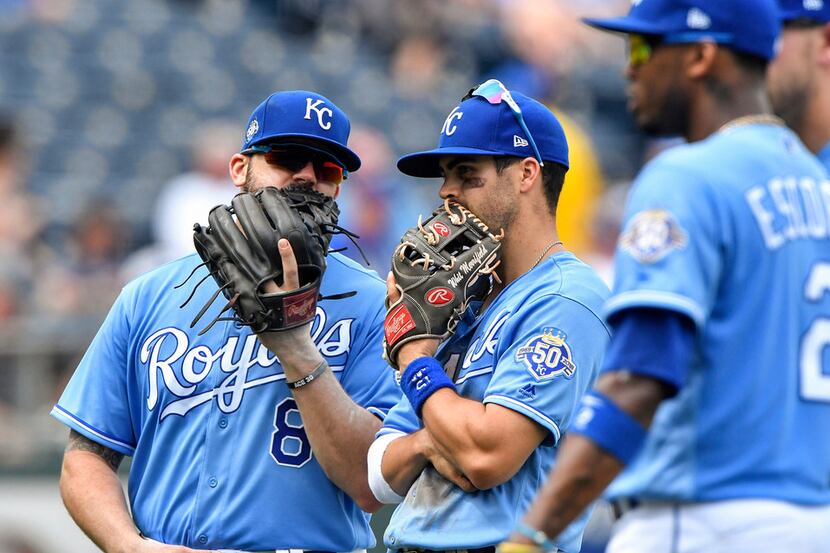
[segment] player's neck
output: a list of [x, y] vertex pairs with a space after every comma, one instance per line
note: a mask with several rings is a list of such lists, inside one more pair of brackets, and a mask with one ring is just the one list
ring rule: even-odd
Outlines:
[[[549, 225], [540, 224], [532, 228], [525, 229], [524, 233], [512, 233], [506, 240], [499, 275], [503, 282], [504, 287], [544, 262], [548, 258], [558, 252], [564, 251], [565, 247], [561, 242], [555, 229], [555, 224]], [[551, 231], [544, 231], [547, 227]]]
[[823, 85], [809, 101], [803, 117], [802, 124], [795, 130], [810, 151], [817, 153], [825, 147], [830, 141], [830, 78], [827, 83], [822, 83]]
[[685, 137], [688, 142], [695, 142], [706, 138], [731, 121], [745, 116], [772, 113], [771, 106], [764, 90], [757, 87], [742, 87], [735, 90], [728, 99], [718, 98], [711, 94], [701, 94], [692, 105], [690, 112], [690, 123]]

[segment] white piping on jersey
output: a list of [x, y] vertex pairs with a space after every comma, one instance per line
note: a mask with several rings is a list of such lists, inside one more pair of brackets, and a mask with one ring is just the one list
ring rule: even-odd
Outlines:
[[560, 430], [556, 422], [546, 415], [534, 408], [513, 398], [502, 395], [491, 395], [484, 398], [483, 403], [498, 403], [502, 402], [521, 407], [523, 409], [531, 412], [550, 425], [555, 438], [555, 442], [558, 442], [561, 436]]
[[78, 426], [95, 436], [108, 443], [114, 444], [126, 449], [132, 453], [135, 449], [134, 446], [108, 436], [103, 435], [103, 434], [91, 427], [86, 423], [72, 414], [56, 405], [52, 409], [51, 414], [60, 419], [73, 422]]
[[624, 292], [609, 299], [603, 308], [607, 315], [629, 307], [666, 307], [678, 310], [692, 318], [699, 327], [705, 323], [705, 313], [699, 304], [684, 296], [669, 292], [637, 290], [637, 291]]
[[[198, 394], [173, 401], [167, 404], [162, 411], [160, 420], [164, 420], [168, 415], [176, 415], [183, 416], [192, 409], [211, 400], [215, 396], [228, 393], [233, 390], [220, 386], [211, 390]], [[285, 375], [281, 373], [268, 376], [244, 382], [243, 384], [233, 386], [234, 389], [238, 389], [243, 392], [248, 389], [273, 382], [285, 380]], [[330, 366], [332, 373], [343, 372], [344, 366]]]
[[481, 375], [488, 374], [493, 372], [493, 366], [483, 368], [470, 371], [458, 379], [455, 383], [457, 385], [461, 384], [467, 380]]

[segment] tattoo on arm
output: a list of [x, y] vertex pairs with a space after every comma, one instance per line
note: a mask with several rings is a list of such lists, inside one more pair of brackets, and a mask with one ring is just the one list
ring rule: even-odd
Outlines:
[[86, 451], [96, 454], [104, 460], [113, 471], [117, 471], [120, 464], [123, 459], [124, 455], [89, 439], [74, 430], [71, 430], [68, 443], [65, 450], [67, 452], [75, 450]]

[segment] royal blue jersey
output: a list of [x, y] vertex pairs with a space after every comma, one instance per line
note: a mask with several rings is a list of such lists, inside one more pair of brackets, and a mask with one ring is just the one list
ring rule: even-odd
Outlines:
[[[488, 490], [467, 494], [429, 467], [420, 475], [392, 516], [383, 541], [391, 548], [415, 547], [437, 550], [471, 548], [494, 545], [505, 539], [531, 503], [553, 464], [559, 440], [570, 424], [575, 407], [584, 393], [594, 382], [610, 332], [601, 318], [601, 309], [608, 293], [607, 288], [591, 269], [569, 253], [558, 253], [507, 286], [479, 317], [475, 317], [469, 309], [452, 337], [441, 345], [436, 355], [453, 378], [461, 396], [486, 403], [494, 403], [521, 413], [549, 431], [548, 437], [530, 456], [516, 475], [507, 482]], [[422, 424], [406, 398], [402, 398], [388, 416], [379, 434], [416, 431]], [[579, 551], [587, 513], [560, 535], [560, 547], [569, 553]]]
[[[221, 296], [194, 329], [189, 324], [217, 287], [209, 277], [184, 309], [179, 309], [197, 281], [208, 274], [202, 267], [183, 288], [174, 289], [201, 261], [195, 254], [163, 266], [126, 285], [51, 414], [84, 436], [133, 458], [129, 478], [129, 499], [135, 523], [145, 537], [199, 549], [218, 548], [256, 551], [293, 548], [345, 552], [375, 544], [366, 516], [348, 496], [329, 481], [314, 456], [280, 364], [247, 328], [231, 322], [220, 322], [202, 336], [197, 336], [227, 301]], [[393, 374], [381, 356], [385, 287], [381, 279], [339, 254], [329, 254], [321, 292], [325, 295], [353, 291], [358, 293], [348, 299], [320, 301], [311, 331], [314, 341], [348, 395], [357, 403], [382, 418], [401, 396]]]
[[736, 498], [768, 498], [804, 504], [830, 503], [830, 214], [830, 184], [821, 165], [788, 128], [761, 124], [735, 127], [693, 144], [679, 146], [660, 155], [643, 169], [631, 192], [616, 255], [615, 290], [606, 307], [609, 316], [627, 309], [644, 307], [671, 310], [689, 317], [697, 327], [695, 350], [684, 388], [659, 406], [642, 452], [610, 488], [609, 496], [684, 501], [709, 501]]
[[817, 155], [819, 159], [823, 164], [828, 172], [830, 172], [830, 142], [823, 147], [823, 149], [819, 151]]

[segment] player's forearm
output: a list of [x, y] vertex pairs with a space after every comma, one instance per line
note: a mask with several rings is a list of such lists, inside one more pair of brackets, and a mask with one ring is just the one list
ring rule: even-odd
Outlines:
[[367, 453], [376, 433], [381, 428], [381, 421], [349, 398], [333, 374], [329, 371], [308, 385], [292, 391], [300, 411], [304, 427], [315, 456], [329, 479], [356, 501], [363, 510], [373, 512], [380, 507], [369, 487], [367, 473]]
[[77, 524], [98, 547], [108, 553], [120, 553], [132, 550], [131, 544], [138, 542], [141, 538], [130, 516], [121, 484], [112, 467], [103, 459], [96, 454], [86, 451], [66, 451], [63, 463], [60, 481], [61, 496], [68, 511]]
[[414, 433], [395, 440], [389, 444], [383, 456], [381, 465], [383, 477], [392, 489], [399, 495], [404, 496], [429, 462], [424, 446], [424, 441], [425, 430], [420, 430]]
[[[439, 452], [459, 468], [472, 482], [478, 489], [487, 489], [509, 480], [521, 466], [520, 461], [517, 465], [512, 455], [504, 455], [507, 437], [500, 434], [498, 425], [490, 424], [486, 406], [480, 402], [463, 398], [450, 390], [444, 389], [436, 392], [424, 404], [422, 415], [425, 427], [428, 429]], [[515, 457], [523, 462], [523, 458]]]
[[558, 455], [555, 469], [541, 490], [524, 519], [525, 523], [532, 528], [540, 529], [551, 538], [558, 536], [572, 522], [595, 500], [599, 497], [605, 488], [619, 473], [623, 467], [622, 463], [602, 450], [593, 442], [577, 433], [566, 438]]

